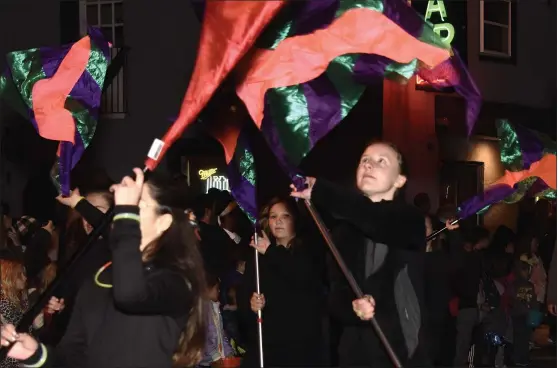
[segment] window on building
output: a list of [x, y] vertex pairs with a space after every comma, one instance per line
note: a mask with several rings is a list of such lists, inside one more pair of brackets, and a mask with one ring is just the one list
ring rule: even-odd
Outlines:
[[513, 34], [514, 28], [512, 13], [512, 0], [480, 0], [480, 51], [481, 55], [489, 56], [506, 59], [511, 59], [513, 55]]
[[[82, 35], [86, 35], [88, 27], [95, 27], [100, 29], [104, 36], [113, 46], [110, 51], [113, 61], [125, 45], [124, 40], [124, 23], [123, 12], [124, 0], [80, 0], [80, 31]], [[123, 117], [126, 111], [125, 86], [125, 64], [119, 71], [112, 81], [105, 81], [105, 83], [111, 83], [103, 94], [101, 107], [101, 111], [103, 115], [115, 118]]]

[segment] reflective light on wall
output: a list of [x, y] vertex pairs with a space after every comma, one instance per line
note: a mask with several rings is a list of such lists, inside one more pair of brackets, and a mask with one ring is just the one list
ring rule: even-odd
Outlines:
[[498, 141], [486, 140], [475, 140], [471, 142], [471, 147], [468, 155], [467, 160], [471, 161], [484, 162], [484, 186], [489, 185], [498, 179], [503, 175], [504, 171], [503, 167], [500, 161], [500, 155]]

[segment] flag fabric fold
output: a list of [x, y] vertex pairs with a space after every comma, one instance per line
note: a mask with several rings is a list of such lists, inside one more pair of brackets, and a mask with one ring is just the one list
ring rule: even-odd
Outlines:
[[262, 1], [244, 0], [236, 1], [205, 1], [202, 27], [195, 67], [177, 119], [169, 129], [163, 138], [164, 145], [157, 160], [147, 158], [146, 165], [151, 171], [155, 168], [167, 150], [180, 136], [186, 127], [193, 122], [234, 67], [252, 46], [261, 32], [286, 2], [281, 0]]
[[87, 36], [72, 44], [56, 47], [47, 47], [11, 52], [7, 55], [8, 69], [0, 79], [0, 93], [15, 109], [32, 122], [37, 131], [43, 138], [60, 141], [57, 160], [51, 173], [54, 182], [60, 192], [66, 195], [70, 193], [70, 172], [77, 163], [92, 139], [95, 132], [101, 100], [102, 88], [110, 58], [109, 53], [110, 44], [106, 41], [99, 29], [90, 29]]
[[556, 143], [543, 134], [530, 130], [522, 126], [513, 124], [506, 120], [497, 120], [498, 135], [500, 142], [501, 161], [506, 169], [504, 176], [484, 190], [484, 192], [465, 201], [459, 206], [458, 217], [462, 219], [475, 214], [484, 213], [491, 205], [501, 202], [510, 204], [515, 203], [525, 197], [540, 197], [556, 201]]
[[242, 77], [237, 87], [237, 94], [242, 99], [256, 124], [262, 131], [287, 172], [296, 167], [318, 141], [336, 126], [350, 111], [358, 101], [367, 84], [382, 82], [383, 77], [407, 81], [417, 73], [427, 80], [443, 81], [444, 86], [451, 85], [467, 100], [467, 124], [470, 132], [478, 114], [481, 100], [478, 90], [456, 52], [443, 42], [428, 23], [403, 0], [308, 0], [301, 2], [292, 2], [282, 9], [256, 42], [256, 49], [242, 66]]
[[224, 119], [217, 121], [210, 129], [212, 136], [220, 142], [224, 150], [227, 169], [227, 175], [232, 196], [250, 221], [255, 225], [257, 221], [258, 217], [257, 195], [256, 188], [256, 168], [254, 156], [251, 147], [248, 128], [249, 119], [248, 116], [242, 117], [243, 114], [233, 107], [231, 113]]

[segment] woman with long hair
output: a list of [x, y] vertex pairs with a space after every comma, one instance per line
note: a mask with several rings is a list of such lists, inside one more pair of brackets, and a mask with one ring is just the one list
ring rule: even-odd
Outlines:
[[402, 154], [394, 145], [383, 142], [373, 142], [364, 149], [356, 174], [357, 192], [340, 187], [321, 178], [306, 177], [307, 188], [299, 191], [293, 186], [292, 197], [312, 200], [317, 207], [325, 210], [339, 221], [332, 233], [335, 243], [362, 290], [367, 296], [357, 299], [346, 280], [337, 267], [331, 270], [332, 275], [330, 301], [332, 312], [344, 326], [339, 348], [339, 362], [342, 367], [359, 367], [363, 366], [386, 367], [393, 366], [369, 321], [374, 315], [404, 366], [429, 365], [425, 347], [424, 332], [425, 316], [423, 283], [424, 279], [425, 223], [423, 214], [414, 206], [406, 204], [400, 195], [407, 181], [407, 174]]
[[76, 367], [80, 366], [114, 368], [170, 368], [175, 363], [185, 367], [194, 365], [199, 361], [204, 342], [204, 317], [202, 307], [202, 295], [206, 288], [202, 263], [193, 229], [186, 217], [182, 184], [165, 182], [155, 175], [145, 182], [141, 169], [133, 169], [137, 178], [124, 177], [120, 184], [113, 186], [115, 209], [110, 237], [112, 261], [101, 268], [91, 280], [84, 282], [77, 298], [71, 320], [65, 335], [54, 353], [27, 334], [17, 333], [12, 325], [2, 327], [2, 345], [7, 346], [13, 343], [8, 355], [28, 365], [47, 367]]
[[[22, 262], [6, 257], [0, 260], [0, 273], [1, 277], [0, 282], [0, 321], [2, 325], [7, 324], [17, 324], [23, 316], [29, 305], [27, 294], [25, 269]], [[6, 368], [19, 367], [19, 363], [12, 359], [8, 358], [0, 362], [0, 368]], [[41, 313], [36, 319], [33, 325], [33, 329], [38, 329], [42, 327], [43, 323], [43, 317]]]
[[321, 302], [321, 275], [315, 262], [312, 244], [302, 238], [297, 210], [293, 200], [275, 198], [262, 211], [261, 219], [262, 235], [256, 243], [254, 238], [250, 245], [259, 252], [260, 282], [261, 295], [256, 293], [256, 277], [253, 256], [247, 263], [240, 291], [238, 295], [238, 310], [243, 321], [243, 329], [246, 335], [247, 354], [241, 365], [248, 367], [258, 366], [257, 311], [262, 310], [264, 335], [263, 344], [265, 365], [272, 367], [307, 367], [323, 365], [324, 347], [321, 328], [322, 313]]

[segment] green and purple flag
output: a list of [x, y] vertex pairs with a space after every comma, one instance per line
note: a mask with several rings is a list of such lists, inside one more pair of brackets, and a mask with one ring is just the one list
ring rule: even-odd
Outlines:
[[99, 29], [90, 29], [87, 36], [74, 43], [57, 47], [45, 47], [7, 53], [8, 69], [0, 79], [0, 94], [20, 113], [31, 121], [39, 134], [46, 139], [60, 141], [56, 162], [51, 173], [54, 183], [62, 194], [70, 195], [70, 173], [93, 138], [97, 123], [101, 101], [102, 88], [110, 59], [109, 52], [110, 45], [104, 38]]
[[458, 217], [462, 219], [477, 214], [481, 214], [488, 210], [491, 205], [498, 203], [515, 203], [526, 197], [538, 197], [556, 201], [556, 143], [543, 134], [526, 128], [520, 125], [511, 123], [507, 120], [497, 120], [497, 124], [501, 161], [506, 170], [505, 175], [487, 188], [482, 193], [467, 200], [460, 205], [458, 211]]
[[258, 217], [257, 195], [256, 188], [256, 168], [255, 161], [250, 142], [249, 131], [249, 118], [245, 112], [241, 111], [234, 105], [228, 113], [221, 119], [216, 120], [215, 124], [209, 129], [213, 137], [219, 141], [223, 147], [225, 155], [225, 159], [227, 167], [227, 174], [232, 195], [238, 205], [250, 221], [255, 225], [257, 221]]
[[285, 170], [292, 174], [300, 162], [321, 138], [334, 128], [355, 106], [367, 85], [381, 82], [385, 78], [407, 81], [417, 74], [427, 81], [436, 81], [435, 86], [444, 87], [451, 86], [466, 99], [467, 107], [467, 126], [470, 133], [480, 110], [481, 96], [458, 54], [434, 32], [432, 26], [403, 0], [307, 0], [289, 2], [270, 23], [256, 42], [254, 52], [247, 58], [237, 92], [258, 127], [263, 133]]

